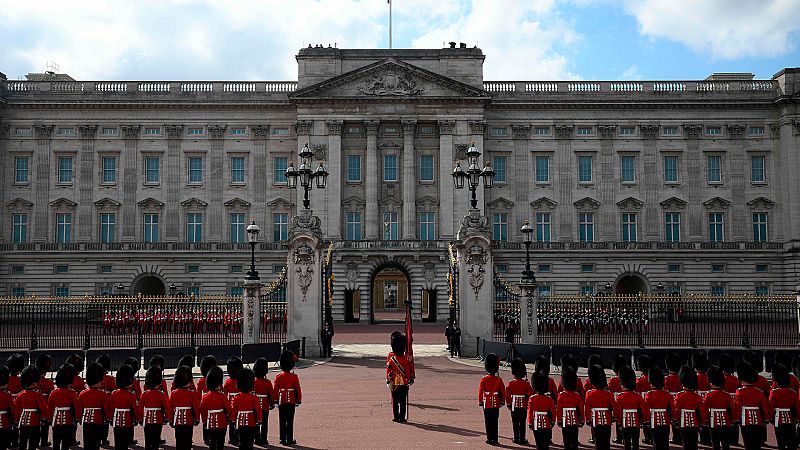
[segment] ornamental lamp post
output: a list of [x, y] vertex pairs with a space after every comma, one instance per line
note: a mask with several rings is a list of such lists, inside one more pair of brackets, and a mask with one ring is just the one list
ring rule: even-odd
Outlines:
[[119, 297], [123, 296], [123, 294], [125, 287], [122, 283], [119, 283], [116, 287], [118, 294]]
[[171, 283], [168, 288], [170, 296], [170, 297], [174, 297], [176, 293], [177, 289], [177, 286], [173, 283]]
[[530, 249], [532, 242], [533, 228], [527, 219], [526, 219], [521, 229], [526, 250], [526, 265], [519, 283], [519, 287], [525, 295], [525, 302], [521, 306], [522, 319], [524, 323], [524, 331], [522, 331], [522, 338], [524, 343], [538, 343], [538, 284], [534, 273], [531, 268], [530, 259]]
[[532, 242], [533, 227], [530, 226], [528, 218], [526, 219], [520, 231], [523, 233], [523, 241], [525, 245], [526, 249], [526, 267], [522, 274], [522, 278], [523, 282], [528, 284], [535, 283], [536, 281], [534, 272], [531, 270], [530, 257], [530, 249]]
[[310, 204], [309, 193], [313, 186], [313, 180], [316, 179], [316, 189], [325, 189], [329, 173], [325, 168], [321, 161], [316, 170], [312, 170], [310, 163], [313, 159], [313, 152], [306, 143], [299, 153], [300, 159], [300, 164], [297, 170], [291, 162], [285, 173], [287, 180], [287, 184], [289, 188], [296, 189], [299, 181], [300, 185], [304, 190], [304, 196], [303, 205], [306, 210], [310, 209]]
[[251, 219], [251, 223], [246, 229], [246, 231], [251, 249], [251, 257], [250, 270], [247, 272], [246, 277], [247, 280], [259, 280], [259, 275], [255, 267], [255, 261], [254, 257], [255, 247], [258, 240], [258, 235], [260, 232], [260, 228], [255, 224], [255, 219]]
[[471, 195], [470, 204], [472, 209], [477, 209], [477, 202], [476, 191], [479, 185], [481, 177], [483, 180], [484, 188], [489, 189], [493, 187], [493, 180], [496, 173], [487, 160], [482, 170], [478, 164], [478, 159], [482, 153], [475, 146], [473, 141], [465, 154], [469, 165], [465, 172], [461, 167], [460, 162], [457, 162], [456, 166], [452, 172], [455, 189], [463, 189], [466, 179]]

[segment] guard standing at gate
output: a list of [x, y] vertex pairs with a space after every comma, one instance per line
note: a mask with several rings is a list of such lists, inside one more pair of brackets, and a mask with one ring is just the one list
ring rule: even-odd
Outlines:
[[454, 328], [452, 337], [451, 357], [461, 357], [461, 337], [462, 333], [460, 328], [457, 322], [454, 322]]
[[40, 375], [38, 370], [35, 366], [29, 365], [22, 370], [20, 377], [20, 381], [23, 389], [17, 396], [14, 401], [14, 419], [19, 428], [19, 446], [21, 450], [32, 450], [39, 447], [40, 431], [40, 426], [47, 418], [47, 408], [43, 396], [35, 389], [39, 381]]
[[495, 353], [491, 353], [485, 356], [485, 371], [488, 373], [480, 380], [478, 392], [478, 401], [479, 405], [483, 410], [484, 419], [487, 438], [486, 443], [492, 445], [498, 444], [498, 428], [499, 410], [503, 406], [505, 399], [505, 387], [501, 378], [497, 376], [499, 369], [499, 358]]
[[332, 357], [332, 341], [334, 334], [334, 329], [332, 321], [326, 321], [323, 328], [322, 333], [322, 340], [323, 352], [322, 357], [326, 357], [328, 358]]
[[410, 384], [412, 383], [410, 379], [410, 367], [409, 362], [405, 355], [407, 343], [406, 336], [398, 332], [392, 333], [391, 342], [392, 352], [387, 356], [386, 365], [386, 383], [391, 393], [393, 417], [393, 422], [406, 422], [407, 398]]
[[452, 341], [454, 329], [453, 321], [452, 319], [448, 319], [444, 334], [446, 338], [447, 342], [447, 350], [451, 352], [451, 357], [452, 355]]

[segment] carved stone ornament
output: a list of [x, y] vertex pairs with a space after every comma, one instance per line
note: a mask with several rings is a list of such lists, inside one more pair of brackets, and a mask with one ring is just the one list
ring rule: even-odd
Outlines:
[[382, 142], [377, 146], [383, 149], [399, 149], [403, 147], [403, 144], [397, 141], [393, 140], [390, 140]]
[[530, 294], [526, 295], [527, 317], [527, 322], [528, 334], [530, 337], [533, 333], [534, 326], [538, 326], [534, 322], [534, 296]]
[[207, 125], [208, 134], [211, 139], [223, 139], [227, 125]]
[[682, 125], [687, 138], [697, 138], [701, 136], [703, 128], [702, 124], [688, 123]]
[[358, 91], [368, 95], [389, 96], [402, 96], [417, 95], [425, 89], [418, 87], [409, 73], [398, 73], [393, 71], [389, 71], [384, 73], [374, 75], [368, 78], [362, 85], [357, 87]]
[[715, 197], [703, 203], [706, 208], [710, 210], [716, 210], [727, 209], [731, 204], [731, 202], [727, 200], [720, 197]]
[[10, 125], [0, 125], [0, 139], [7, 139], [9, 136]]
[[92, 124], [87, 124], [85, 125], [80, 125], [77, 127], [78, 129], [80, 139], [95, 139], [98, 127], [99, 126]]
[[303, 209], [298, 215], [293, 216], [292, 221], [292, 225], [290, 229], [290, 241], [294, 235], [300, 233], [308, 233], [318, 238], [321, 238], [321, 221], [319, 217], [312, 215], [312, 211]]
[[428, 282], [433, 282], [436, 278], [436, 268], [435, 264], [431, 262], [424, 263], [423, 278]]
[[659, 126], [652, 124], [644, 124], [639, 126], [640, 131], [643, 137], [647, 139], [655, 139], [658, 134]]
[[659, 203], [662, 208], [668, 210], [679, 210], [684, 208], [687, 206], [688, 202], [676, 197], [671, 197]]
[[367, 134], [373, 136], [377, 135], [380, 123], [377, 121], [365, 121], [364, 124], [365, 130]]
[[310, 135], [313, 128], [313, 121], [298, 121], [295, 125], [295, 130], [297, 135]]
[[739, 139], [744, 137], [746, 126], [743, 124], [739, 124], [733, 123], [735, 124], [726, 124], [727, 129], [730, 137]]
[[485, 216], [481, 215], [480, 210], [476, 209], [470, 209], [468, 214], [462, 218], [461, 224], [458, 233], [458, 239], [462, 239], [467, 236], [476, 234], [481, 235], [488, 235], [489, 231], [488, 220]]
[[296, 267], [295, 271], [297, 274], [297, 281], [303, 295], [303, 301], [306, 301], [308, 291], [313, 279], [314, 270], [315, 254], [314, 250], [307, 244], [303, 244], [294, 250], [293, 257], [294, 263]]
[[328, 131], [328, 135], [331, 135], [336, 136], [341, 135], [343, 126], [343, 122], [341, 121], [327, 121], [326, 124]]
[[120, 127], [123, 139], [128, 140], [134, 140], [139, 137], [139, 133], [141, 126], [139, 125], [124, 125]]
[[558, 139], [568, 139], [572, 137], [574, 126], [570, 124], [558, 124], [554, 125], [555, 137]]
[[168, 139], [181, 139], [183, 135], [183, 130], [184, 126], [179, 124], [164, 124], [164, 130], [165, 134]]
[[530, 125], [512, 125], [512, 135], [514, 139], [526, 139], [530, 137], [530, 133], [531, 127]]
[[314, 153], [314, 159], [321, 160], [325, 159], [327, 155], [327, 146], [326, 144], [322, 144], [316, 143], [318, 144], [313, 144], [312, 143], [311, 148]]
[[439, 133], [443, 135], [447, 135], [455, 133], [456, 123], [454, 120], [443, 120], [438, 122]]
[[268, 125], [251, 125], [250, 128], [251, 135], [253, 139], [265, 139], [269, 136], [270, 126]]
[[469, 121], [468, 124], [470, 131], [470, 135], [484, 135], [486, 131], [487, 125], [485, 121]]
[[771, 123], [770, 126], [773, 138], [780, 138], [781, 134], [781, 124], [779, 123]]
[[454, 150], [455, 150], [453, 155], [454, 161], [465, 160], [466, 158], [466, 151], [470, 145], [461, 143], [459, 144], [454, 144]]
[[416, 127], [416, 122], [414, 121], [403, 121], [401, 124], [402, 129], [404, 136], [407, 135], [413, 135], [415, 131]]
[[616, 131], [616, 126], [612, 125], [598, 125], [597, 130], [598, 134], [601, 139], [609, 139], [613, 138]]
[[349, 262], [347, 266], [345, 274], [345, 278], [348, 282], [353, 283], [357, 281], [359, 276], [358, 271], [358, 264], [354, 262]]
[[34, 124], [33, 128], [34, 130], [34, 135], [35, 139], [42, 140], [48, 140], [51, 138], [54, 125]]
[[477, 244], [474, 244], [468, 249], [466, 257], [467, 272], [469, 273], [468, 280], [469, 284], [472, 288], [475, 294], [475, 301], [479, 300], [478, 295], [485, 281], [485, 274], [486, 270], [484, 266], [486, 264], [487, 258], [486, 249]]

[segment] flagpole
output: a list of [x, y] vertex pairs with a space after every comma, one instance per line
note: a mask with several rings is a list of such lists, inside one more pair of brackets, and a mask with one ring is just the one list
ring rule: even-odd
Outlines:
[[392, 49], [392, 4], [391, 0], [387, 0], [389, 5], [389, 49]]

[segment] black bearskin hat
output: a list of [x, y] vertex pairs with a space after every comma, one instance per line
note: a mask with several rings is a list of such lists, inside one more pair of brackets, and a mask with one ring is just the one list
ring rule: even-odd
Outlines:
[[537, 373], [541, 373], [549, 377], [550, 369], [550, 358], [546, 355], [541, 354], [537, 357], [535, 365], [535, 370]]
[[600, 365], [595, 365], [588, 368], [588, 377], [592, 386], [598, 389], [605, 389], [607, 386], [607, 381], [605, 371]]
[[234, 356], [228, 359], [226, 363], [227, 372], [229, 379], [236, 379], [239, 371], [242, 370], [243, 366], [242, 360], [238, 357]]
[[76, 374], [82, 373], [85, 367], [84, 362], [84, 358], [82, 354], [76, 352], [71, 355], [67, 358], [66, 363], [72, 365], [75, 369]]
[[630, 360], [621, 354], [615, 356], [612, 366], [612, 370], [617, 374], [621, 368], [626, 366], [630, 366]]
[[221, 368], [217, 366], [212, 366], [208, 371], [206, 375], [206, 386], [209, 391], [213, 391], [219, 388], [223, 383], [223, 372]]
[[10, 374], [8, 367], [4, 365], [0, 365], [0, 386], [5, 386], [7, 385], [9, 380]]
[[658, 389], [663, 389], [665, 382], [665, 378], [663, 373], [661, 369], [655, 366], [654, 366], [649, 369], [648, 374], [648, 379], [649, 383], [653, 388]]
[[208, 355], [203, 357], [200, 363], [200, 372], [202, 376], [206, 377], [210, 369], [217, 366], [217, 361], [214, 355]]
[[638, 356], [637, 361], [636, 359], [638, 369], [641, 373], [646, 374], [653, 365], [653, 359], [648, 355], [643, 354]]
[[705, 372], [708, 370], [709, 364], [707, 356], [705, 352], [698, 350], [693, 353], [691, 358], [692, 362], [692, 367], [698, 372]]
[[751, 364], [747, 362], [742, 362], [737, 369], [737, 373], [738, 377], [742, 383], [755, 383], [757, 379], [757, 373]]
[[9, 370], [11, 375], [19, 375], [25, 366], [25, 362], [21, 354], [16, 353], [11, 355], [7, 358], [6, 365]]
[[253, 372], [257, 378], [265, 378], [268, 372], [268, 362], [266, 358], [262, 357], [256, 360], [253, 366]]
[[666, 354], [665, 361], [665, 365], [668, 371], [674, 373], [678, 373], [682, 365], [682, 363], [680, 358], [675, 352], [671, 352]]
[[192, 382], [192, 376], [191, 369], [186, 366], [181, 366], [176, 369], [174, 376], [174, 385], [179, 388], [184, 387], [188, 385]]
[[743, 356], [743, 360], [751, 365], [754, 370], [758, 373], [762, 372], [764, 368], [763, 357], [760, 353], [751, 350], [746, 352], [745, 352]]
[[124, 360], [123, 364], [129, 366], [133, 369], [135, 373], [139, 371], [141, 367], [140, 359], [135, 357], [129, 357]]
[[97, 384], [101, 382], [105, 374], [105, 370], [102, 365], [96, 362], [92, 362], [87, 368], [86, 371], [86, 383], [89, 387]]
[[685, 365], [680, 368], [679, 373], [679, 378], [681, 383], [684, 388], [692, 391], [697, 389], [698, 381], [697, 372], [693, 369], [688, 366], [689, 365]]
[[255, 375], [251, 369], [245, 368], [238, 372], [236, 380], [237, 389], [241, 392], [247, 393], [252, 391], [254, 385]]
[[774, 360], [774, 364], [779, 364], [785, 367], [790, 367], [792, 358], [790, 354], [784, 350], [780, 350], [775, 353]]
[[101, 354], [96, 358], [95, 362], [99, 363], [107, 373], [109, 371], [111, 370], [111, 360], [110, 355], [106, 354]]
[[709, 367], [707, 374], [709, 383], [713, 386], [719, 388], [724, 387], [725, 383], [725, 375], [722, 369], [718, 366], [713, 365]]
[[134, 370], [129, 366], [123, 364], [116, 373], [116, 387], [119, 389], [125, 389], [132, 385], [134, 381]]
[[729, 353], [724, 353], [719, 356], [718, 363], [719, 361], [719, 366], [723, 371], [723, 372], [727, 374], [731, 374], [735, 372], [736, 365], [734, 359]]
[[532, 382], [532, 386], [535, 392], [542, 395], [546, 394], [549, 390], [549, 380], [547, 375], [541, 372], [537, 372], [533, 375]]
[[579, 365], [578, 360], [573, 354], [568, 353], [563, 355], [560, 360], [562, 370], [569, 368], [577, 371]]
[[779, 387], [784, 388], [788, 387], [790, 383], [789, 370], [784, 366], [780, 364], [775, 364], [772, 369], [772, 379]]
[[792, 371], [796, 377], [799, 372], [800, 374], [800, 356], [796, 356], [792, 361]]
[[577, 375], [571, 368], [567, 368], [562, 371], [562, 376], [561, 374], [563, 388], [568, 391], [577, 391]]
[[58, 387], [67, 387], [71, 385], [74, 381], [75, 375], [75, 368], [70, 364], [63, 364], [58, 370], [56, 374], [55, 381], [55, 385]]
[[20, 375], [20, 380], [21, 386], [25, 389], [29, 388], [34, 385], [40, 381], [40, 372], [36, 367], [32, 365], [27, 365], [22, 371]]
[[590, 367], [593, 365], [598, 365], [602, 367], [605, 367], [605, 363], [603, 359], [600, 355], [594, 354], [593, 354], [588, 357], [587, 362], [587, 366], [585, 367]]
[[394, 332], [391, 337], [391, 345], [392, 351], [395, 355], [399, 356], [403, 356], [406, 350], [407, 342], [406, 336], [401, 333], [394, 334]]
[[195, 357], [192, 355], [184, 355], [179, 361], [178, 366], [186, 366], [192, 369], [195, 365]]
[[280, 367], [282, 371], [287, 372], [291, 371], [295, 367], [296, 357], [292, 351], [286, 350], [281, 354], [279, 362]]
[[163, 375], [161, 370], [157, 367], [150, 367], [147, 371], [145, 377], [145, 384], [148, 389], [157, 389], [161, 384], [163, 380]]
[[484, 364], [485, 370], [489, 374], [496, 374], [499, 369], [499, 357], [493, 353], [489, 353], [485, 358]]
[[618, 374], [621, 386], [625, 389], [632, 390], [636, 390], [636, 375], [633, 369], [628, 366], [621, 368]]
[[149, 363], [149, 367], [157, 367], [164, 370], [165, 360], [164, 356], [160, 355], [155, 355], [150, 359]]
[[42, 376], [46, 375], [51, 370], [52, 364], [52, 358], [47, 354], [43, 354], [36, 357], [35, 365], [39, 371]]

